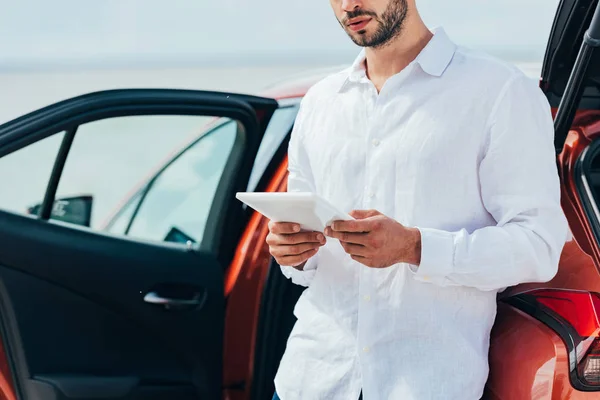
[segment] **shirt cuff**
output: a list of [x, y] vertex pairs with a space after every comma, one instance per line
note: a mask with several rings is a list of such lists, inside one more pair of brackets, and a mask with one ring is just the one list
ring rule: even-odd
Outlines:
[[317, 256], [316, 255], [307, 260], [303, 270], [299, 270], [291, 266], [281, 266], [281, 270], [284, 276], [289, 279], [295, 284], [303, 286], [308, 287], [312, 281], [316, 273], [317, 264], [316, 260]]
[[454, 234], [450, 232], [435, 229], [425, 228], [418, 228], [421, 235], [421, 260], [419, 266], [411, 265], [409, 269], [414, 273], [416, 279], [428, 282], [432, 280], [438, 281], [442, 278], [446, 277], [453, 271], [454, 257]]

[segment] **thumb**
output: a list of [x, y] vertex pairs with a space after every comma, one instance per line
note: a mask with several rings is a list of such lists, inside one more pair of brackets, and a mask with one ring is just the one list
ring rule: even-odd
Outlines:
[[354, 210], [349, 213], [353, 218], [358, 219], [364, 219], [372, 217], [381, 214], [379, 211], [375, 210]]

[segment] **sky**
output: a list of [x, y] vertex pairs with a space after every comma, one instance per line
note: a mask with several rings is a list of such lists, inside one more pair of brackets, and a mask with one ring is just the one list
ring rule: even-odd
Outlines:
[[[5, 0], [0, 15], [0, 68], [40, 68], [56, 64], [85, 64], [100, 65], [110, 63], [187, 63], [262, 62], [267, 63], [292, 61], [305, 57], [345, 57], [358, 51], [336, 22], [328, 0], [111, 0], [93, 1], [71, 0], [34, 0], [12, 1]], [[559, 0], [416, 0], [419, 9], [429, 27], [443, 26], [454, 41], [463, 45], [495, 52], [508, 52], [514, 57], [539, 59], [543, 54], [555, 11]]]

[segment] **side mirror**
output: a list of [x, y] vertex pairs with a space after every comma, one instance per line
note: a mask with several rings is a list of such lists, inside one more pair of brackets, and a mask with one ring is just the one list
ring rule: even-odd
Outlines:
[[[93, 196], [89, 195], [84, 195], [80, 196], [56, 199], [54, 202], [51, 213], [51, 219], [62, 221], [78, 225], [89, 227], [91, 223], [91, 216], [93, 200]], [[41, 208], [41, 204], [38, 204], [28, 208], [28, 213], [32, 215], [38, 215]]]

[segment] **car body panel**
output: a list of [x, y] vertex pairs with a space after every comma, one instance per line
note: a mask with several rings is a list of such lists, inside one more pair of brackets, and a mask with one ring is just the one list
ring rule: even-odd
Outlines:
[[16, 394], [16, 390], [14, 382], [13, 376], [5, 348], [2, 340], [0, 340], [0, 400], [17, 400]]
[[598, 398], [598, 394], [579, 392], [573, 389], [569, 381], [569, 362], [566, 347], [559, 336], [545, 325], [531, 316], [506, 304], [500, 303], [498, 309], [498, 315], [493, 329], [489, 357], [491, 368], [484, 398], [491, 400], [513, 400], [517, 399], [546, 400], [591, 399]]
[[[230, 400], [237, 400], [250, 399], [252, 389], [251, 385], [254, 369], [255, 355], [254, 351], [257, 338], [258, 324], [262, 297], [270, 264], [271, 256], [265, 240], [268, 233], [268, 220], [258, 213], [254, 212], [236, 252], [236, 256], [226, 273], [225, 282], [225, 292], [228, 297], [228, 305], [225, 322], [224, 357], [224, 389], [223, 399]], [[286, 191], [287, 185], [287, 156], [277, 169], [265, 191], [270, 192], [279, 192]], [[246, 383], [241, 387], [240, 382]]]

